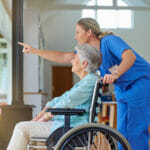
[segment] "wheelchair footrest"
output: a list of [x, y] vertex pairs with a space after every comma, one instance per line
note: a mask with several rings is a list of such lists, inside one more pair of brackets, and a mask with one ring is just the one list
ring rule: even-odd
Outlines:
[[46, 142], [47, 138], [48, 137], [32, 137], [31, 136], [30, 141], [28, 145], [28, 150], [31, 148], [38, 149], [47, 150]]
[[46, 142], [47, 138], [48, 137], [31, 137], [30, 142]]
[[40, 149], [44, 150], [43, 149], [47, 150], [47, 146], [34, 145], [32, 146], [33, 145], [30, 146], [29, 144], [28, 148]]

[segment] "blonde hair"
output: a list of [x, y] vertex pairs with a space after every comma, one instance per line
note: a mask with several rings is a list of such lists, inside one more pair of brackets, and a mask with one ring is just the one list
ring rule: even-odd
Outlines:
[[104, 37], [106, 35], [114, 35], [114, 33], [113, 32], [105, 31], [107, 32], [102, 32], [98, 23], [95, 19], [91, 18], [84, 18], [80, 19], [77, 23], [77, 24], [82, 26], [84, 30], [88, 31], [90, 28], [91, 30], [95, 35], [96, 37], [100, 39]]

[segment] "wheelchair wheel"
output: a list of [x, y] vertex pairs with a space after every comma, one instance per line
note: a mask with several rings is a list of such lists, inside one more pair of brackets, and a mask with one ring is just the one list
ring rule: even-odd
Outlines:
[[118, 150], [118, 145], [121, 145], [123, 150], [131, 150], [131, 148], [128, 142], [119, 132], [112, 128], [108, 126], [102, 124], [96, 123], [92, 123], [90, 124], [85, 124], [74, 128], [70, 130], [65, 134], [64, 134], [58, 142], [55, 148], [55, 150]]

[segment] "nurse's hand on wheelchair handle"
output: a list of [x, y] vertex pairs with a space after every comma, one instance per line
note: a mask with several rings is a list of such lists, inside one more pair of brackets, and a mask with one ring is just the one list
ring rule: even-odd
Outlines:
[[104, 85], [108, 84], [112, 84], [116, 82], [117, 80], [117, 78], [112, 74], [106, 74], [103, 79], [103, 83]]

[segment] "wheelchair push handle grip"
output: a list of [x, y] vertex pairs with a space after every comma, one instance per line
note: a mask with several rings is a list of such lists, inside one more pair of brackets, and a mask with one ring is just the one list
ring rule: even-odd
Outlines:
[[[107, 84], [103, 84], [103, 77], [99, 77], [101, 78], [98, 80], [100, 80], [100, 84], [103, 86], [107, 86], [106, 87], [110, 85], [106, 83]], [[113, 83], [116, 83], [117, 81], [117, 79], [115, 79]]]

